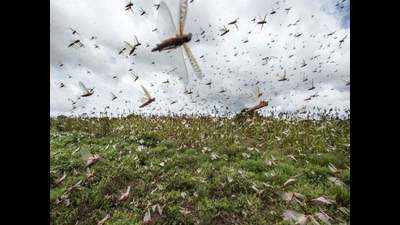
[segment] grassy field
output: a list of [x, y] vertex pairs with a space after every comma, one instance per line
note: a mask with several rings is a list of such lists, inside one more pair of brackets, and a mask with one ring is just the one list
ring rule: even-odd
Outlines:
[[310, 120], [288, 120], [280, 118], [245, 117], [238, 119], [153, 117], [128, 116], [124, 118], [52, 118], [50, 130], [51, 164], [51, 224], [228, 224], [349, 224], [350, 160], [350, 121], [334, 119]]

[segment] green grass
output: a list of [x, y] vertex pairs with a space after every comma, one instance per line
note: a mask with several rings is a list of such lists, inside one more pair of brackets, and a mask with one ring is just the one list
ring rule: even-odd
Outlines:
[[[291, 224], [283, 220], [282, 213], [288, 209], [309, 215], [322, 210], [332, 218], [331, 224], [349, 223], [349, 216], [338, 210], [341, 206], [349, 209], [350, 175], [349, 120], [324, 119], [319, 121], [305, 120], [290, 120], [256, 117], [236, 119], [151, 117], [128, 116], [124, 118], [52, 118], [50, 130], [51, 162], [51, 224], [96, 224], [108, 213], [112, 216], [104, 224], [142, 224], [145, 213], [154, 205], [158, 204], [163, 207], [162, 216], [154, 217], [153, 224]], [[82, 150], [101, 155], [101, 160], [91, 166], [90, 171], [96, 173], [90, 181], [86, 179], [85, 161], [81, 155]], [[288, 204], [280, 197], [283, 192], [298, 192], [305, 196], [305, 208], [294, 202]], [[309, 200], [323, 196], [335, 201], [331, 206], [315, 206]], [[117, 202], [118, 197], [129, 185], [131, 189], [128, 199], [122, 202]], [[297, 180], [291, 185], [283, 188], [283, 183], [295, 175]], [[343, 182], [343, 186], [338, 186], [328, 179], [333, 176]], [[68, 188], [82, 179], [81, 187], [68, 192]], [[56, 203], [63, 196], [70, 200], [70, 204]], [[333, 164], [339, 171], [335, 174], [329, 170], [328, 163]], [[65, 174], [66, 178], [61, 184], [55, 185], [56, 180]], [[269, 165], [267, 161], [276, 158], [275, 164]]]

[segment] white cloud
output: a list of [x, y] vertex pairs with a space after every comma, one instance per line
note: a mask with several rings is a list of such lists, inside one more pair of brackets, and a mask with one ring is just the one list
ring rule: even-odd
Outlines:
[[[310, 108], [317, 106], [324, 108], [337, 107], [349, 107], [349, 86], [345, 86], [345, 80], [349, 80], [350, 30], [341, 26], [344, 14], [335, 12], [335, 1], [327, 0], [299, 0], [285, 1], [241, 0], [234, 1], [226, 0], [217, 1], [207, 0], [190, 2], [185, 31], [193, 33], [193, 39], [189, 44], [200, 65], [205, 77], [201, 81], [196, 80], [188, 62], [186, 63], [191, 81], [189, 85], [195, 91], [191, 96], [185, 95], [182, 83], [174, 76], [165, 73], [178, 65], [178, 69], [172, 73], [182, 73], [183, 69], [177, 61], [177, 52], [167, 53], [149, 52], [160, 40], [159, 34], [151, 31], [157, 27], [157, 14], [152, 1], [138, 0], [134, 1], [134, 13], [124, 10], [127, 2], [100, 0], [95, 2], [76, 0], [51, 0], [50, 48], [51, 80], [51, 115], [70, 114], [73, 107], [70, 100], [77, 101], [74, 113], [87, 113], [104, 111], [106, 107], [115, 114], [126, 112], [161, 113], [169, 112], [204, 113], [210, 112], [214, 106], [222, 113], [227, 106], [233, 113], [254, 103], [248, 96], [255, 91], [255, 84], [258, 80], [264, 98], [270, 100], [270, 106], [282, 110], [292, 110], [305, 105]], [[143, 45], [138, 47], [136, 56], [127, 58], [117, 54], [124, 45], [123, 41], [133, 41], [135, 34]], [[143, 94], [139, 84], [142, 84], [156, 97], [156, 101], [148, 107], [139, 110], [140, 100]], [[89, 87], [95, 87], [95, 94], [87, 98], [79, 98], [79, 80]], [[229, 26], [230, 32], [221, 38], [219, 28], [238, 17], [238, 30], [233, 26]], [[167, 1], [167, 3], [177, 24], [178, 1]], [[85, 46], [84, 48], [67, 48], [69, 42], [79, 38]], [[255, 16], [257, 21], [266, 15], [267, 22], [261, 31], [260, 26], [251, 21]], [[286, 70], [289, 81], [285, 82], [277, 81]], [[316, 92], [320, 95], [308, 102], [303, 100]], [[347, 38], [339, 49], [339, 40], [347, 34]], [[267, 56], [274, 56], [267, 64], [261, 59]], [[143, 16], [139, 15], [140, 6], [148, 13]], [[140, 77], [135, 83], [130, 70]], [[316, 89], [312, 91], [307, 90], [311, 85], [313, 79]], [[80, 35], [72, 35], [70, 27], [78, 31]], [[204, 39], [200, 37], [201, 28], [206, 31]], [[112, 102], [110, 92], [114, 93], [118, 98]], [[58, 86], [61, 81], [66, 85], [63, 89]], [[300, 67], [304, 59], [308, 66]], [[300, 20], [294, 27], [288, 25]], [[292, 7], [288, 14], [284, 8]], [[89, 40], [93, 36], [97, 36], [97, 40]], [[303, 83], [303, 77], [307, 77], [308, 81]], [[204, 84], [212, 81], [211, 87]], [[161, 83], [169, 79], [169, 84]], [[335, 31], [332, 36], [326, 35]], [[226, 93], [218, 93], [223, 89]], [[201, 42], [195, 42], [199, 37]], [[300, 37], [293, 36], [301, 33]], [[61, 62], [64, 66], [58, 67]], [[172, 100], [177, 102], [171, 105]], [[273, 9], [276, 13], [271, 15]]]

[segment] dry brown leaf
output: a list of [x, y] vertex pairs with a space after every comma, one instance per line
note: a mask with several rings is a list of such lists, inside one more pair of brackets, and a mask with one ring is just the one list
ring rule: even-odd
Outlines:
[[297, 211], [289, 210], [285, 210], [283, 214], [283, 218], [284, 220], [293, 221], [297, 224], [306, 224], [307, 220], [308, 220], [307, 216], [301, 213], [295, 212]]
[[329, 205], [333, 204], [333, 200], [331, 200], [322, 196], [311, 200], [315, 205]]
[[292, 201], [294, 197], [294, 193], [292, 192], [286, 192], [288, 193], [283, 193], [282, 196], [281, 196], [284, 201], [288, 202]]
[[97, 225], [103, 225], [107, 220], [111, 218], [111, 215], [109, 214], [107, 214], [104, 218], [99, 221], [98, 221]]
[[215, 153], [211, 153], [211, 159], [214, 160], [218, 159], [220, 157]]
[[267, 160], [266, 163], [267, 166], [271, 166], [275, 165], [275, 162], [271, 160]]
[[81, 184], [83, 180], [79, 180], [78, 182], [69, 188], [68, 187], [67, 192], [72, 192], [72, 191], [81, 187]]
[[328, 181], [329, 180], [335, 184], [335, 185], [339, 186], [343, 186], [344, 184], [341, 180], [335, 177], [328, 177]]
[[296, 224], [302, 225], [306, 225], [308, 221], [309, 217], [310, 216], [302, 215], [301, 215], [296, 222]]
[[71, 203], [69, 198], [65, 198], [67, 199], [64, 199], [64, 203], [67, 208]]
[[296, 179], [295, 178], [291, 178], [287, 180], [283, 185], [283, 187], [289, 186], [290, 185], [294, 183], [295, 181], [296, 183]]
[[328, 165], [328, 169], [333, 173], [334, 173], [334, 174], [339, 172], [339, 171], [333, 164], [329, 163]]
[[265, 162], [267, 166], [272, 166], [277, 164], [276, 161], [275, 157], [272, 155], [271, 154], [271, 159], [270, 160], [266, 160]]
[[185, 208], [181, 208], [180, 212], [184, 215], [187, 215], [191, 213], [190, 211]]
[[152, 208], [153, 212], [157, 212], [161, 217], [162, 213], [162, 209], [159, 204], [155, 204], [157, 205], [153, 205]]
[[93, 154], [95, 155], [90, 156], [88, 159], [86, 163], [86, 167], [88, 167], [92, 165], [101, 159], [101, 157], [97, 154]]
[[86, 179], [88, 180], [92, 180], [92, 178], [93, 178], [95, 174], [94, 171], [90, 171], [88, 168], [86, 175]]
[[327, 214], [322, 211], [320, 212], [315, 214], [316, 217], [320, 220], [324, 222], [325, 224], [329, 225], [332, 223], [328, 222], [333, 219], [327, 215]]
[[55, 204], [58, 205], [63, 202], [63, 199], [59, 197], [57, 199], [56, 197]]
[[316, 225], [320, 225], [320, 223], [311, 215], [308, 216], [308, 217], [312, 223], [312, 224]]
[[288, 155], [289, 158], [295, 161], [297, 161], [297, 159], [292, 155]]
[[287, 192], [282, 194], [282, 199], [287, 202], [291, 202], [292, 200], [299, 199], [304, 199], [304, 196], [302, 194], [294, 192]]
[[299, 193], [295, 192], [294, 191], [294, 196], [299, 199], [304, 199], [305, 197], [305, 196]]
[[186, 198], [187, 194], [186, 192], [181, 192], [181, 194], [180, 194], [182, 198]]
[[254, 183], [251, 187], [257, 194], [260, 190], [256, 187], [256, 186]]
[[62, 183], [66, 177], [66, 176], [65, 172], [64, 175], [55, 181], [55, 185], [58, 185]]
[[242, 156], [247, 159], [251, 158], [250, 157], [250, 155], [244, 152], [243, 154], [242, 152]]
[[118, 201], [122, 202], [120, 201], [126, 201], [124, 200], [128, 199], [131, 187], [129, 186], [128, 185], [126, 192], [123, 192], [119, 198]]
[[57, 198], [55, 202], [57, 206], [58, 205], [60, 204], [63, 203], [67, 206], [71, 205], [70, 204], [69, 196], [66, 192], [66, 194], [64, 194]]
[[151, 214], [150, 209], [148, 209], [144, 216], [143, 221], [144, 224], [147, 224], [151, 222]]

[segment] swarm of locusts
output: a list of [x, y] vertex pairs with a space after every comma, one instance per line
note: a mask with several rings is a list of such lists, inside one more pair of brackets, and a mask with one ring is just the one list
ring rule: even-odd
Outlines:
[[[55, 225], [80, 224], [114, 225], [121, 224], [311, 224], [350, 224], [350, 110], [334, 109], [326, 110], [314, 107], [312, 111], [307, 111], [304, 105], [324, 96], [315, 77], [305, 73], [299, 83], [307, 92], [302, 105], [291, 111], [281, 111], [273, 107], [273, 91], [264, 88], [268, 83], [249, 78], [243, 86], [238, 87], [237, 99], [246, 99], [246, 103], [231, 116], [221, 117], [222, 107], [206, 105], [207, 113], [185, 114], [185, 110], [169, 111], [164, 115], [155, 115], [155, 109], [161, 98], [159, 90], [149, 85], [140, 84], [144, 76], [133, 69], [129, 69], [127, 78], [140, 86], [143, 97], [135, 110], [126, 116], [105, 113], [95, 118], [84, 114], [69, 117], [65, 116], [51, 117], [50, 122], [50, 223]], [[121, 11], [129, 15], [148, 19], [150, 9], [157, 13], [158, 28], [151, 27], [149, 31], [160, 35], [159, 43], [146, 43], [143, 37], [131, 35], [134, 39], [121, 42], [115, 50], [115, 57], [122, 59], [131, 59], [145, 50], [154, 56], [174, 52], [178, 54], [177, 62], [167, 69], [164, 77], [158, 81], [162, 86], [171, 86], [175, 81], [168, 76], [182, 70], [178, 81], [183, 83], [185, 90], [179, 94], [177, 99], [171, 99], [163, 106], [172, 108], [180, 103], [179, 95], [190, 98], [193, 104], [201, 105], [203, 99], [197, 91], [189, 88], [188, 81], [192, 77], [198, 87], [202, 85], [208, 89], [217, 86], [216, 101], [227, 102], [231, 100], [226, 87], [218, 87], [214, 80], [205, 79], [199, 63], [206, 62], [207, 54], [203, 54], [196, 58], [189, 47], [193, 44], [218, 38], [223, 39], [240, 30], [246, 18], [231, 17], [211, 33], [212, 24], [203, 25], [198, 34], [184, 31], [188, 5], [194, 0], [179, 0], [178, 24], [176, 29], [170, 9], [164, 1], [151, 3], [151, 8], [141, 7], [133, 0], [125, 1]], [[64, 81], [57, 84], [61, 92], [76, 84], [81, 90], [76, 99], [69, 99], [75, 111], [81, 101], [89, 101], [101, 95], [99, 86], [95, 89], [89, 79], [71, 83]], [[323, 58], [315, 54], [311, 59], [302, 59], [292, 68], [281, 67], [272, 79], [279, 85], [286, 85], [296, 80], [290, 70], [310, 67], [310, 61]], [[248, 18], [255, 27], [254, 32], [266, 32], [273, 16], [283, 12], [287, 15], [296, 9], [278, 6], [268, 13]], [[78, 36], [81, 32], [71, 28], [73, 37], [65, 49], [72, 51], [93, 47], [97, 50], [102, 48], [96, 41], [98, 37], [93, 35], [88, 42]], [[131, 104], [131, 100], [122, 98], [123, 90], [107, 90], [109, 102]], [[260, 55], [258, 63], [273, 67], [286, 60], [270, 55]], [[124, 79], [121, 74], [112, 73], [109, 78], [113, 83]], [[339, 48], [343, 45], [347, 35], [333, 39]], [[248, 52], [235, 48], [234, 57], [245, 56]], [[299, 32], [290, 34], [291, 38], [302, 39], [305, 34]], [[214, 64], [209, 66], [219, 72], [212, 75], [221, 75], [223, 69]], [[296, 27], [302, 21], [298, 19], [290, 22], [287, 27]], [[324, 58], [313, 73], [320, 74], [322, 61], [332, 62]], [[267, 117], [258, 114], [262, 109], [270, 111]], [[219, 51], [219, 57], [229, 62], [228, 57]], [[240, 44], [248, 44], [252, 39], [241, 39]], [[343, 80], [343, 86], [348, 88], [350, 80]], [[330, 38], [336, 32], [330, 31], [324, 38]], [[234, 68], [227, 68], [227, 74], [236, 72]], [[192, 69], [194, 76], [189, 78], [188, 68]], [[90, 76], [96, 71], [88, 70], [84, 73]], [[166, 33], [162, 32], [164, 24], [169, 28]], [[59, 63], [59, 69], [65, 68], [64, 63]], [[157, 60], [149, 61], [157, 67]], [[242, 95], [242, 88], [250, 93]], [[186, 68], [186, 58], [191, 66]], [[272, 36], [269, 45], [274, 44]]]
[[[173, 51], [177, 53], [177, 61], [183, 62], [172, 69], [166, 74], [178, 74], [177, 69], [182, 69], [183, 72], [179, 72], [179, 79], [184, 83], [185, 90], [182, 94], [190, 95], [193, 102], [194, 103], [204, 99], [199, 99], [199, 94], [192, 94], [195, 93], [186, 86], [189, 78], [184, 55], [185, 55], [195, 75], [197, 86], [202, 85], [201, 81], [204, 76], [199, 64], [196, 58], [189, 47], [193, 37], [192, 32], [185, 32], [185, 25], [188, 9], [188, 0], [179, 0], [178, 28], [175, 26], [171, 12], [167, 4], [162, 1], [157, 4], [153, 4], [154, 10], [158, 12], [157, 21], [158, 27], [156, 31], [162, 41], [150, 49], [155, 54], [164, 54]], [[124, 47], [118, 51], [118, 55], [129, 58], [137, 55], [140, 48], [147, 48], [151, 46], [148, 42], [144, 47], [135, 34], [134, 41], [123, 41]], [[262, 108], [269, 106], [272, 94], [272, 89], [268, 94], [270, 97], [268, 101], [259, 99], [252, 105], [243, 108], [238, 111], [241, 114], [245, 113], [249, 115], [253, 115]], [[142, 83], [141, 88], [143, 91], [144, 97], [139, 105], [139, 108], [149, 107], [152, 103], [156, 101], [157, 92], [152, 91], [155, 96], [150, 96], [150, 91]], [[94, 96], [99, 97], [99, 94], [95, 95], [94, 87], [88, 89], [82, 81], [78, 81], [81, 93], [77, 100], [70, 100], [75, 103], [79, 100], [87, 97]], [[75, 39], [67, 47], [83, 48], [88, 45], [83, 44], [81, 39], [75, 38], [81, 34], [77, 30], [70, 28]], [[130, 11], [135, 14], [137, 8], [139, 11], [140, 16], [147, 16], [144, 12], [143, 8], [139, 7], [134, 2], [130, 1], [125, 4], [125, 11]], [[122, 101], [123, 99], [118, 96], [123, 91], [110, 91], [111, 95], [110, 101]], [[239, 31], [239, 17], [226, 23], [227, 26], [235, 26]], [[254, 24], [261, 25], [261, 30], [266, 23], [267, 13], [261, 20], [257, 21], [253, 19]], [[130, 69], [129, 71], [132, 75], [135, 83], [141, 77]], [[224, 25], [220, 36], [227, 35], [230, 30]], [[201, 29], [200, 37], [206, 40], [206, 30]], [[277, 81], [289, 81], [285, 72], [282, 77]], [[255, 88], [259, 92], [259, 80], [256, 85], [252, 84], [249, 88]], [[305, 101], [309, 101], [313, 98], [318, 97], [317, 93], [305, 99]], [[263, 57], [267, 62], [275, 58], [273, 56]], [[98, 37], [93, 35], [89, 40], [96, 41]], [[62, 88], [65, 87], [65, 82], [61, 82], [58, 87]], [[74, 103], [72, 111], [78, 108], [77, 104]], [[119, 76], [113, 74], [113, 79], [118, 80]], [[312, 87], [308, 89], [310, 91], [316, 88], [312, 82]], [[178, 100], [172, 100], [171, 105], [178, 102]], [[213, 83], [209, 82], [205, 84], [211, 87]], [[168, 79], [164, 84], [171, 84]], [[94, 47], [99, 48], [99, 44], [96, 43]], [[200, 55], [200, 59], [204, 59], [204, 55]], [[232, 99], [232, 103], [228, 104], [235, 104], [235, 100]], [[196, 43], [200, 41], [197, 35]], [[227, 90], [221, 90], [220, 95]], [[248, 39], [242, 42], [247, 44]], [[214, 111], [223, 111], [218, 108]], [[179, 110], [180, 113], [186, 105]], [[60, 69], [64, 66], [61, 62]], [[92, 74], [88, 69], [87, 74]], [[127, 105], [130, 101], [125, 100]], [[303, 65], [307, 65], [303, 60]], [[105, 109], [110, 109], [108, 105]], [[155, 111], [153, 107], [150, 111]], [[340, 40], [342, 43], [345, 38]], [[166, 31], [165, 33], [158, 30]], [[156, 64], [153, 60], [152, 64]], [[228, 96], [225, 100], [229, 100]]]

